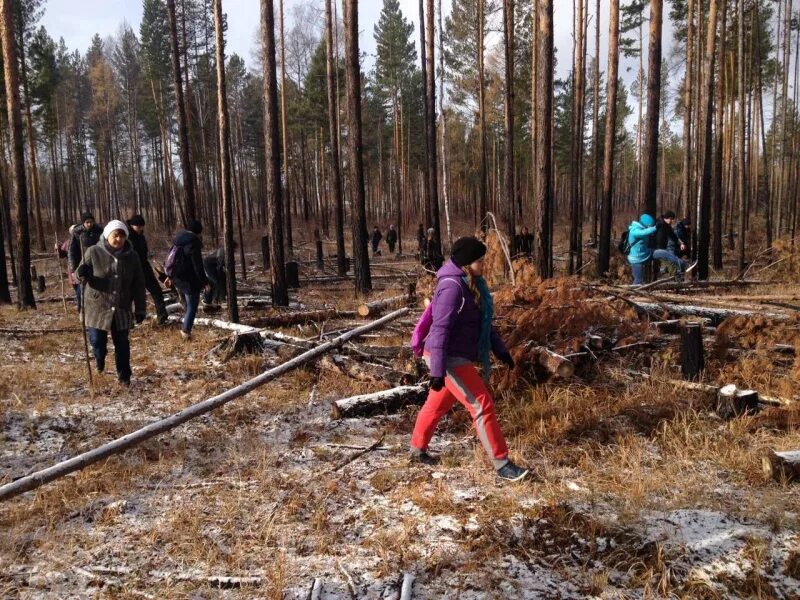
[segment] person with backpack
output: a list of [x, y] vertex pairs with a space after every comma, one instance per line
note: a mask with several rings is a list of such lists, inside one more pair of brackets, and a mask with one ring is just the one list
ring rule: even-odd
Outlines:
[[374, 256], [380, 256], [381, 254], [379, 249], [380, 243], [383, 238], [383, 236], [378, 226], [375, 226], [372, 233], [371, 238], [372, 251]]
[[[633, 221], [628, 228], [627, 234], [620, 243], [621, 249], [626, 254], [633, 273], [633, 285], [641, 285], [644, 281], [646, 267], [652, 260], [653, 251], [650, 238], [656, 231], [656, 221], [651, 215], [645, 213], [641, 215], [638, 221]], [[622, 243], [627, 239], [627, 244]]]
[[185, 311], [181, 334], [185, 341], [190, 340], [194, 321], [196, 317], [200, 301], [200, 294], [204, 289], [208, 290], [209, 283], [203, 265], [201, 236], [203, 229], [202, 224], [197, 220], [190, 220], [187, 224], [186, 229], [179, 231], [176, 235], [164, 266], [169, 280], [183, 298], [185, 305]]
[[391, 224], [388, 231], [386, 235], [386, 242], [389, 249], [389, 252], [393, 254], [395, 251], [395, 247], [397, 243], [398, 239], [397, 231], [394, 224]]
[[[654, 263], [664, 260], [675, 265], [677, 272], [676, 279], [683, 282], [684, 274], [690, 272], [694, 269], [695, 265], [689, 266], [689, 262], [680, 258], [679, 252], [686, 251], [686, 246], [679, 238], [673, 229], [672, 224], [675, 219], [675, 213], [671, 211], [666, 211], [656, 223], [655, 244], [655, 248], [653, 252], [653, 257]], [[658, 275], [658, 269], [654, 267], [654, 273]]]
[[156, 309], [157, 321], [160, 325], [166, 324], [168, 317], [164, 300], [164, 293], [159, 282], [156, 277], [149, 259], [149, 249], [144, 233], [145, 221], [142, 215], [136, 213], [127, 222], [129, 233], [128, 239], [134, 251], [138, 255], [142, 268], [145, 282], [145, 286], [152, 298]]
[[[103, 230], [95, 221], [93, 214], [86, 210], [81, 216], [81, 222], [72, 229], [68, 254], [68, 271], [71, 276], [70, 280], [77, 280], [75, 273], [78, 266], [83, 259], [83, 255], [87, 249], [97, 244], [101, 237]], [[81, 286], [79, 285], [75, 288], [78, 307], [79, 313], [82, 305], [81, 292]]]
[[[486, 385], [490, 368], [490, 351], [510, 368], [514, 368], [514, 360], [492, 325], [493, 313], [492, 297], [483, 275], [486, 246], [475, 237], [463, 237], [453, 245], [451, 258], [437, 273], [438, 282], [432, 301], [422, 317], [412, 340], [415, 352], [419, 352], [420, 339], [424, 339], [423, 354], [431, 374], [429, 395], [417, 418], [411, 441], [411, 461], [434, 465], [438, 460], [428, 453], [428, 447], [439, 422], [457, 400], [470, 412], [479, 439], [501, 479], [512, 481], [519, 481], [528, 474], [527, 470], [516, 465], [509, 459], [507, 445], [496, 417], [494, 400]], [[479, 373], [475, 365], [479, 360], [483, 368], [483, 378]]]
[[76, 275], [87, 286], [84, 301], [84, 311], [89, 340], [93, 349], [97, 372], [102, 373], [105, 367], [108, 336], [110, 332], [114, 346], [116, 371], [120, 384], [129, 386], [131, 375], [129, 330], [136, 324], [143, 322], [146, 316], [146, 301], [144, 276], [140, 261], [128, 240], [128, 228], [122, 221], [112, 220], [105, 226], [100, 242], [86, 249], [83, 259], [76, 270]]

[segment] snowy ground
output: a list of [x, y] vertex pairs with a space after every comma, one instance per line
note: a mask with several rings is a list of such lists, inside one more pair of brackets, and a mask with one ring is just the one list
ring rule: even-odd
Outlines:
[[[797, 489], [757, 478], [758, 449], [778, 444], [790, 449], [800, 438], [796, 432], [749, 431], [687, 406], [669, 412], [651, 427], [628, 426], [631, 407], [657, 408], [665, 401], [650, 388], [635, 392], [624, 408], [592, 401], [592, 390], [553, 389], [500, 401], [501, 422], [509, 428], [512, 454], [535, 469], [537, 476], [524, 483], [504, 486], [496, 482], [460, 409], [445, 418], [432, 450], [444, 458], [437, 469], [408, 465], [405, 448], [417, 409], [390, 416], [331, 421], [329, 401], [376, 387], [301, 370], [132, 451], [0, 506], [0, 598], [309, 598], [316, 578], [321, 582], [321, 598], [398, 598], [405, 573], [414, 576], [413, 598], [800, 598], [800, 543]], [[0, 372], [0, 482], [74, 455], [245, 380], [263, 368], [261, 357], [242, 357], [216, 367], [205, 354], [223, 334], [205, 329], [190, 345], [180, 344], [177, 330], [144, 327], [134, 332], [134, 386], [121, 389], [108, 374], [98, 382], [94, 395], [86, 388], [80, 333], [4, 338]], [[29, 317], [3, 310], [1, 327], [68, 327], [76, 324], [54, 304]], [[382, 447], [348, 461], [383, 435]], [[601, 412], [587, 416], [577, 404], [584, 400]], [[314, 384], [319, 394], [308, 402]]]

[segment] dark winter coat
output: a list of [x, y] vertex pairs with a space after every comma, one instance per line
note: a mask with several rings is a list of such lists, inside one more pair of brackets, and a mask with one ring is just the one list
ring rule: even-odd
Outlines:
[[397, 231], [393, 229], [391, 229], [387, 232], [386, 236], [386, 240], [387, 244], [392, 245], [396, 244], [397, 240]]
[[[121, 252], [115, 254], [103, 238], [101, 242], [87, 249], [82, 263], [91, 266], [92, 274], [88, 279], [83, 300], [87, 327], [110, 331], [113, 327], [119, 330], [130, 329], [133, 325], [133, 314], [144, 315], [146, 311], [146, 302], [144, 278], [139, 259], [127, 240]], [[135, 305], [134, 312], [131, 311], [131, 304]]]
[[217, 273], [222, 273], [225, 268], [225, 257], [224, 248], [219, 248], [214, 252], [206, 256], [203, 260], [204, 269], [207, 274], [211, 274], [216, 276]]
[[184, 294], [198, 294], [208, 283], [203, 263], [202, 250], [202, 242], [196, 234], [187, 230], [181, 230], [176, 235], [172, 244], [181, 249], [182, 254], [180, 258], [178, 270], [172, 278], [175, 287]]
[[523, 254], [527, 256], [531, 256], [533, 252], [533, 248], [534, 236], [529, 233], [527, 234], [518, 234], [515, 239], [516, 251], [519, 254]]
[[671, 225], [660, 219], [656, 223], [655, 244], [655, 248], [665, 250], [670, 246], [670, 241], [676, 248], [680, 246], [680, 242]]
[[138, 233], [129, 225], [129, 235], [128, 240], [131, 245], [133, 250], [139, 258], [143, 273], [146, 281], [150, 280], [154, 281], [156, 280], [152, 266], [149, 260], [149, 248], [145, 236]]
[[373, 230], [372, 237], [371, 235], [371, 240], [373, 247], [377, 247], [383, 238], [382, 233], [378, 230]]
[[99, 242], [103, 231], [101, 227], [95, 223], [88, 231], [83, 224], [77, 225], [73, 231], [68, 254], [68, 266], [70, 272], [75, 272], [82, 259], [81, 247], [85, 251]]
[[[481, 331], [481, 312], [468, 286], [462, 279], [464, 272], [450, 259], [437, 273], [437, 286], [433, 297], [432, 322], [429, 334], [425, 342], [425, 352], [430, 354], [430, 369], [432, 377], [441, 377], [445, 375], [448, 357], [462, 358], [475, 363], [478, 359], [478, 348]], [[492, 327], [491, 336], [491, 348], [495, 355], [507, 354], [506, 347], [496, 330]]]

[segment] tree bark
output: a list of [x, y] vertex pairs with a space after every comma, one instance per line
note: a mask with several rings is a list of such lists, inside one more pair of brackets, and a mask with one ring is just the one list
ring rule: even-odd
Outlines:
[[334, 56], [333, 18], [331, 0], [325, 0], [326, 29], [328, 121], [331, 154], [330, 161], [330, 190], [333, 197], [335, 216], [337, 254], [337, 272], [339, 276], [345, 276], [347, 272], [347, 266], [344, 231], [344, 210], [339, 143], [337, 88], [335, 75]]
[[739, 272], [743, 274], [745, 267], [746, 220], [747, 214], [747, 189], [745, 183], [745, 117], [744, 113], [745, 105], [745, 62], [744, 45], [745, 41], [744, 32], [744, 0], [737, 0], [738, 7], [737, 16], [737, 79], [739, 111], [737, 125], [737, 185], [738, 215], [738, 246], [737, 259]]
[[505, 111], [504, 180], [504, 205], [507, 217], [507, 228], [513, 255], [520, 250], [513, 247], [516, 234], [516, 222], [514, 172], [515, 165], [514, 132], [514, 48], [515, 44], [514, 35], [514, 0], [504, 0], [505, 78], [505, 84], [504, 107]]
[[536, 121], [537, 135], [533, 140], [535, 154], [537, 158], [536, 167], [537, 249], [537, 270], [540, 277], [549, 278], [553, 276], [552, 261], [552, 241], [551, 237], [553, 178], [552, 146], [553, 98], [553, 0], [536, 0], [538, 4], [538, 42], [537, 85], [538, 93]]
[[618, 75], [619, 59], [619, 0], [610, 0], [609, 28], [608, 69], [604, 150], [603, 187], [601, 203], [601, 229], [599, 238], [597, 272], [598, 277], [604, 277], [609, 269], [610, 261], [611, 235], [613, 212], [614, 159], [617, 112]]
[[486, 217], [488, 193], [488, 165], [485, 106], [485, 74], [484, 61], [485, 29], [486, 22], [485, 9], [486, 0], [478, 0], [478, 23], [476, 44], [477, 48], [478, 94], [480, 160], [479, 193], [478, 220], [481, 221]]
[[687, 24], [686, 59], [684, 86], [684, 99], [683, 142], [684, 148], [681, 199], [684, 205], [684, 214], [691, 214], [691, 197], [693, 192], [692, 179], [692, 114], [693, 108], [692, 103], [693, 91], [692, 84], [693, 80], [692, 67], [694, 63], [694, 0], [688, 0]]
[[0, 0], [0, 35], [2, 39], [5, 85], [10, 143], [14, 202], [16, 207], [16, 226], [18, 269], [18, 305], [20, 309], [36, 308], [32, 285], [30, 265], [31, 257], [28, 205], [28, 197], [26, 180], [22, 118], [20, 109], [19, 70], [14, 31], [13, 0]]
[[643, 159], [645, 161], [643, 166], [640, 193], [643, 212], [655, 217], [657, 212], [657, 203], [659, 136], [661, 93], [662, 34], [663, 16], [663, 0], [651, 0], [650, 7], [650, 25], [648, 59], [647, 106], [647, 112]]
[[281, 83], [280, 96], [281, 124], [281, 132], [283, 160], [284, 228], [287, 260], [292, 261], [294, 253], [293, 248], [292, 221], [292, 207], [289, 171], [289, 143], [286, 122], [286, 100], [285, 96], [286, 90], [285, 38], [284, 15], [284, 0], [278, 0], [279, 8], [279, 22], [281, 43], [280, 50]]
[[283, 232], [283, 206], [281, 174], [281, 158], [279, 124], [280, 115], [278, 107], [277, 90], [277, 75], [273, 0], [261, 0], [261, 23], [262, 61], [264, 72], [265, 136], [266, 182], [267, 197], [271, 284], [272, 283], [272, 303], [279, 306], [288, 306], [289, 300], [286, 277]]
[[190, 220], [197, 218], [197, 212], [194, 183], [194, 177], [189, 148], [189, 139], [187, 123], [187, 113], [184, 101], [184, 97], [178, 40], [175, 0], [167, 0], [167, 4], [170, 26], [171, 53], [173, 72], [173, 82], [175, 90], [181, 164], [185, 198], [185, 219]]
[[[427, 49], [426, 58], [427, 62], [426, 75], [427, 80], [426, 89], [427, 120], [426, 127], [427, 151], [427, 168], [428, 202], [435, 238], [441, 249], [442, 247], [438, 190], [438, 175], [437, 170], [438, 166], [436, 136], [437, 122], [436, 105], [435, 54], [434, 0], [427, 0], [427, 13], [426, 17], [427, 29]], [[421, 21], [420, 28], [424, 27]]]
[[223, 222], [228, 320], [237, 324], [239, 320], [238, 302], [236, 290], [236, 284], [234, 244], [234, 226], [230, 140], [230, 122], [227, 101], [227, 92], [225, 68], [225, 44], [223, 28], [222, 0], [214, 0], [214, 15], [216, 58], [219, 139], [220, 155], [220, 175], [222, 186]]
[[355, 287], [357, 294], [364, 294], [372, 288], [371, 282], [368, 249], [368, 234], [366, 220], [366, 204], [362, 147], [361, 75], [358, 36], [358, 0], [345, 0], [345, 44], [349, 129], [348, 138], [351, 184], [351, 200], [353, 207], [352, 225], [353, 233], [353, 254]]

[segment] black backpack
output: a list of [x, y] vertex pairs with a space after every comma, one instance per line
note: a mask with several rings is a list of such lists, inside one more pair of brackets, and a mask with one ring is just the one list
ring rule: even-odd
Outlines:
[[623, 232], [618, 243], [617, 248], [620, 253], [626, 256], [631, 252], [631, 246], [629, 240], [629, 235], [630, 231], [627, 227]]

